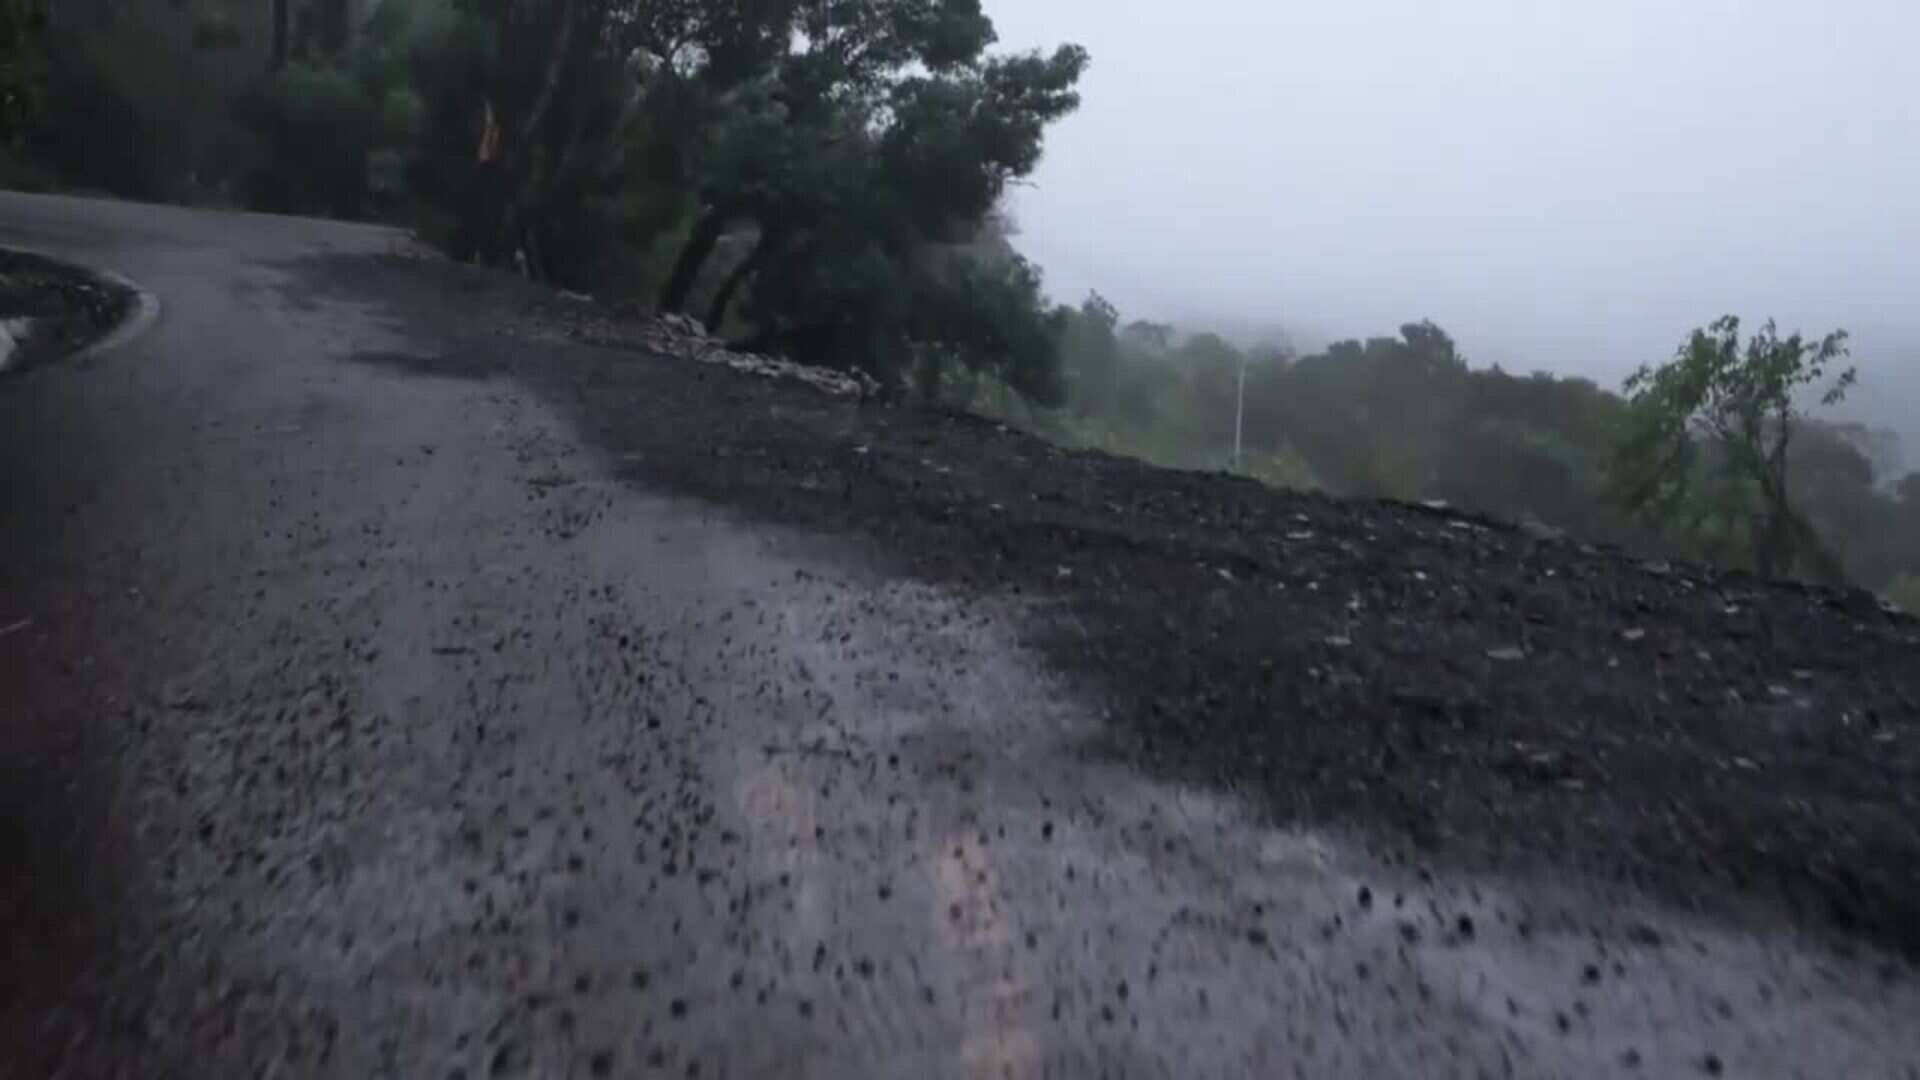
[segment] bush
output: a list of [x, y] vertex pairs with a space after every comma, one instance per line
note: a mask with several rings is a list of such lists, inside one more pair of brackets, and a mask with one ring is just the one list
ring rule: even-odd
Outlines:
[[381, 126], [382, 110], [351, 74], [335, 68], [299, 64], [283, 70], [243, 102], [241, 114], [249, 130], [261, 141], [261, 161], [245, 182], [245, 198], [251, 207], [272, 212], [361, 217], [370, 205], [370, 162]]
[[1310, 465], [1290, 448], [1284, 447], [1276, 452], [1257, 452], [1247, 454], [1233, 471], [1259, 481], [1267, 486], [1285, 489], [1311, 491], [1320, 490], [1321, 486]]
[[257, 76], [248, 52], [227, 46], [235, 27], [213, 33], [170, 4], [115, 5], [112, 17], [60, 22], [46, 37], [45, 93], [22, 149], [23, 155], [53, 168], [70, 187], [136, 198], [204, 202], [209, 195], [223, 196], [245, 161], [244, 134], [233, 121], [232, 104], [240, 89]]
[[28, 141], [34, 154], [75, 184], [130, 198], [159, 199], [176, 189], [177, 165], [142, 92], [140, 73], [126, 42], [114, 36], [88, 39], [64, 38], [51, 43], [52, 57], [44, 102]]
[[1920, 574], [1906, 573], [1897, 578], [1888, 589], [1887, 596], [1895, 604], [1910, 614], [1920, 617]]

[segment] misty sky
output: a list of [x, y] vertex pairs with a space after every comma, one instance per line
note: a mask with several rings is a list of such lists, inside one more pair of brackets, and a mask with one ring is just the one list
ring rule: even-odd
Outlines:
[[1920, 413], [1920, 5], [1913, 0], [1203, 0], [986, 0], [1007, 48], [1079, 41], [1094, 54], [1082, 111], [1053, 131], [1042, 170], [1014, 202], [1024, 250], [1047, 270], [1050, 292], [1069, 301], [1096, 287], [1132, 316], [1227, 324], [1240, 331], [1278, 322], [1308, 339], [1379, 333], [1424, 316], [1450, 329], [1475, 361], [1588, 373], [1610, 384], [1638, 362], [1666, 358], [1687, 330], [1728, 311], [1817, 332], [1850, 328], [1865, 382], [1899, 392], [1864, 402], [1887, 424], [1896, 400]]

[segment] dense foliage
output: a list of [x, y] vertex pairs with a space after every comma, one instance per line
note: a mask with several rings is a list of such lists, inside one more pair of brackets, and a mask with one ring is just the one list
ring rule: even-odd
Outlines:
[[0, 0], [0, 145], [12, 145], [39, 106], [44, 77], [44, 47], [42, 40], [48, 21], [48, 0]]
[[[1673, 360], [1657, 368], [1643, 367], [1628, 380], [1628, 425], [1613, 471], [1616, 496], [1626, 508], [1662, 523], [1684, 518], [1694, 532], [1717, 515], [1726, 522], [1724, 541], [1765, 575], [1804, 570], [1831, 581], [1844, 579], [1843, 571], [1789, 492], [1790, 449], [1804, 422], [1796, 407], [1796, 392], [1820, 382], [1831, 364], [1845, 355], [1845, 333], [1836, 333], [1815, 344], [1795, 335], [1782, 340], [1771, 322], [1741, 346], [1738, 320], [1729, 316], [1692, 335]], [[1850, 368], [1822, 396], [1823, 405], [1837, 403], [1856, 378]]]

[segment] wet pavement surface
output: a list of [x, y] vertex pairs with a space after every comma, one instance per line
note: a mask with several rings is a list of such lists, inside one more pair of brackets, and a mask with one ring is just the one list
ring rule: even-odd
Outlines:
[[[1844, 655], [1816, 668], [1782, 628], [1748, 634], [1771, 732], [1677, 738], [1655, 732], [1612, 745], [1578, 722], [1584, 766], [1527, 746], [1517, 779], [1431, 733], [1424, 758], [1362, 688], [1391, 673], [1366, 643], [1395, 607], [1353, 583], [1432, 553], [1450, 531], [1495, 574], [1518, 539], [1414, 511], [1219, 496], [1223, 481], [1050, 465], [1047, 451], [990, 428], [569, 343], [510, 281], [392, 258], [390, 234], [356, 226], [4, 195], [0, 238], [121, 271], [161, 298], [160, 321], [136, 342], [73, 366], [45, 365], [0, 388], [0, 703], [0, 906], [10, 961], [0, 995], [0, 1074], [26, 1076], [1306, 1076], [1917, 1075], [1920, 1003], [1891, 922], [1912, 856], [1879, 788], [1910, 762], [1913, 624], [1768, 587], [1651, 575], [1632, 614], [1682, 668], [1711, 603], [1796, 615]], [[1859, 837], [1869, 858], [1807, 845], [1859, 880], [1852, 934], [1780, 901], [1832, 896], [1806, 888], [1742, 900], [1714, 864], [1687, 876], [1651, 827], [1639, 833], [1609, 800], [1732, 790], [1717, 806], [1761, 808], [1688, 834], [1721, 864], [1741, 855], [1728, 830], [1792, 837], [1740, 777], [1697, 771], [1720, 746], [1739, 747], [1833, 836]], [[1421, 690], [1487, 745], [1552, 737], [1512, 732], [1528, 701], [1577, 720], [1638, 699], [1603, 688], [1548, 699], [1474, 665], [1515, 666], [1487, 620], [1461, 615], [1437, 641], [1475, 662]], [[1307, 718], [1348, 714], [1355, 750], [1303, 721], [1263, 735], [1215, 640], [1224, 634], [1289, 690], [1263, 700]], [[1548, 682], [1603, 659], [1618, 625], [1524, 620]], [[1273, 544], [1328, 540], [1296, 594], [1341, 587], [1344, 627], [1272, 591]], [[1255, 517], [1237, 540], [1199, 542], [1176, 526], [1185, 499], [1313, 520], [1274, 538]], [[1533, 552], [1533, 580], [1584, 568], [1602, 607], [1621, 574], [1605, 554]], [[1635, 755], [1664, 738], [1684, 763], [1641, 780]], [[1801, 716], [1851, 712], [1872, 755]], [[1121, 529], [1095, 511], [1116, 484], [1138, 493]], [[1341, 555], [1368, 526], [1398, 555]], [[1009, 512], [1011, 460], [1037, 497]], [[1502, 832], [1526, 858], [1490, 859]]]

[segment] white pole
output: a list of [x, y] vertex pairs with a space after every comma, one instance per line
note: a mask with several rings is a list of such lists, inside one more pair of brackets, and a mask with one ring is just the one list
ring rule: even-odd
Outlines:
[[1233, 465], [1238, 468], [1242, 455], [1242, 436], [1244, 405], [1244, 393], [1246, 376], [1247, 358], [1243, 352], [1239, 366], [1236, 399], [1236, 410], [1234, 430]]

